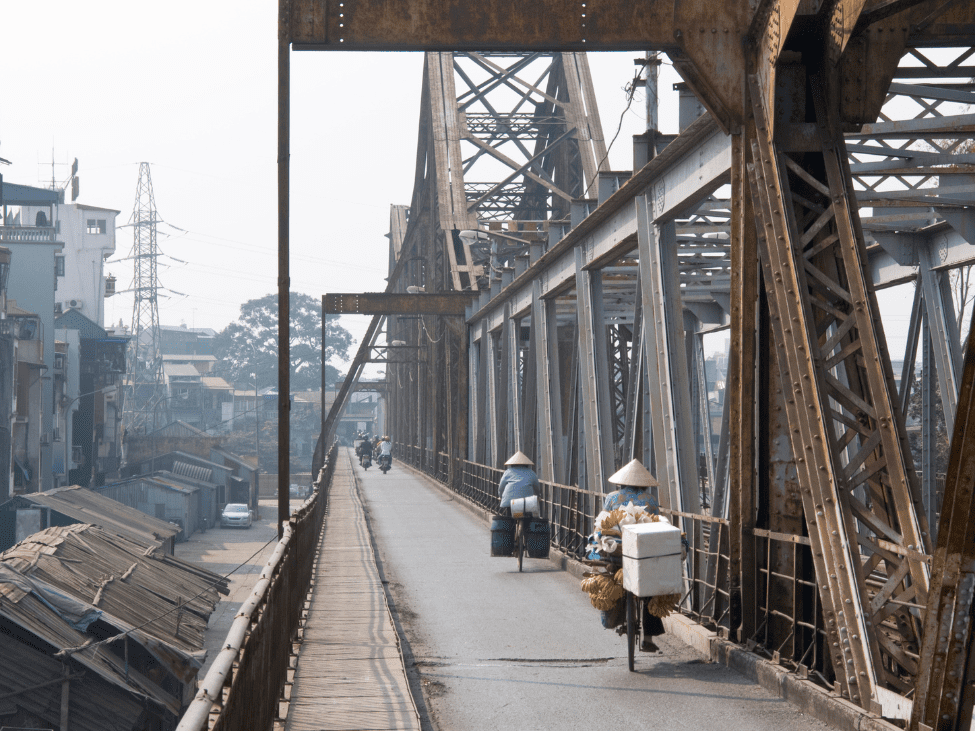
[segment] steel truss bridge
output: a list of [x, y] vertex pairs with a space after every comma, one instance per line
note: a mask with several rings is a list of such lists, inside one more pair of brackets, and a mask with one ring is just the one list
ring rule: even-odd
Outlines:
[[[344, 402], [367, 362], [386, 362], [390, 432], [413, 463], [460, 490], [519, 448], [535, 459], [544, 482], [601, 492], [609, 474], [634, 456], [651, 466], [661, 483], [660, 505], [678, 519], [693, 543], [683, 611], [861, 707], [919, 730], [967, 728], [975, 700], [972, 599], [975, 582], [975, 340], [964, 357], [948, 279], [975, 262], [975, 62], [975, 0], [757, 0], [745, 3], [511, 0], [282, 0], [282, 98], [287, 109], [287, 50], [421, 50], [426, 52], [413, 200], [391, 209], [389, 285], [385, 293], [325, 298], [326, 311], [373, 313], [373, 320], [319, 441], [319, 460]], [[585, 50], [664, 51], [707, 111], [670, 140], [651, 133], [636, 141], [634, 172], [610, 171]], [[876, 292], [914, 282], [906, 358], [897, 386]], [[710, 418], [702, 337], [726, 329], [731, 345], [720, 429]], [[939, 481], [933, 461], [938, 392], [951, 445], [947, 475]], [[904, 411], [920, 394], [923, 459], [917, 465], [908, 444]]]

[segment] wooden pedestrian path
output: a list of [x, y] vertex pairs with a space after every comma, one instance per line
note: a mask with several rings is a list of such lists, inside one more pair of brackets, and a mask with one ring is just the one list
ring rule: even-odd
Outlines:
[[289, 731], [395, 731], [420, 729], [419, 717], [410, 691], [398, 638], [387, 604], [349, 454], [340, 450], [334, 474], [319, 561], [315, 572], [314, 587], [298, 656], [285, 729]]

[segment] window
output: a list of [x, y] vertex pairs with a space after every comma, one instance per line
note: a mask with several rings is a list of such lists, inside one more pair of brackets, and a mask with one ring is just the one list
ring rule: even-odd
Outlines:
[[65, 259], [64, 255], [56, 254], [55, 257], [55, 272], [56, 276], [61, 277], [65, 277]]
[[105, 234], [107, 229], [106, 219], [87, 219], [87, 234]]

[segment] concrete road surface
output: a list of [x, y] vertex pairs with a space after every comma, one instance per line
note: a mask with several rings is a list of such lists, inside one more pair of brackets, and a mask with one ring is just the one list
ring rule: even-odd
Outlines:
[[[176, 544], [175, 553], [177, 557], [191, 561], [224, 576], [234, 570], [229, 583], [230, 594], [223, 597], [209, 621], [205, 637], [207, 660], [197, 678], [202, 681], [220, 649], [240, 606], [247, 598], [277, 543], [277, 499], [260, 499], [260, 517], [255, 519], [250, 529], [217, 527], [193, 534], [187, 541]], [[292, 510], [299, 507], [303, 500], [291, 499]]]
[[786, 731], [830, 728], [721, 665], [712, 664], [681, 642], [664, 636], [659, 654], [638, 653], [636, 673], [627, 672], [625, 640], [600, 626], [598, 614], [579, 587], [579, 580], [541, 560], [525, 559], [525, 572], [519, 575], [514, 558], [490, 558], [488, 525], [456, 499], [395, 461], [389, 474], [356, 466], [385, 580], [389, 582], [395, 614], [406, 635], [407, 660], [424, 692], [417, 702], [425, 716], [425, 728], [443, 731], [659, 729], [669, 731]]

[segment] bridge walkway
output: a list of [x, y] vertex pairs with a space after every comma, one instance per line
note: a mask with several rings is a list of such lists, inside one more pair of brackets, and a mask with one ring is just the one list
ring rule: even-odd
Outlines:
[[329, 500], [329, 510], [314, 579], [314, 587], [300, 645], [285, 727], [286, 731], [420, 731], [420, 720], [409, 689], [402, 653], [387, 603], [349, 456], [345, 451], [339, 452]]

